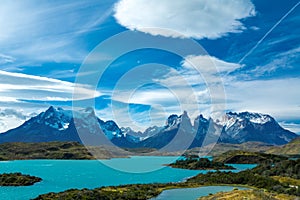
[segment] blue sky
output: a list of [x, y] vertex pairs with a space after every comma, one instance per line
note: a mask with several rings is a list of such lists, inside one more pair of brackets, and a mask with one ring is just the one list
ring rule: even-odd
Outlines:
[[[34, 0], [14, 1], [3, 0], [0, 9], [0, 132], [18, 126], [26, 119], [44, 110], [50, 105], [66, 107], [93, 106], [101, 119], [114, 119], [120, 126], [129, 126], [138, 131], [153, 125], [162, 125], [167, 116], [174, 113], [179, 114], [186, 110], [192, 118], [202, 112], [206, 117], [221, 114], [228, 110], [239, 112], [244, 111], [267, 113], [273, 116], [285, 127], [300, 133], [300, 65], [300, 6], [298, 0], [283, 1], [279, 0], [270, 1], [262, 0], [226, 1], [197, 0], [183, 1], [158, 0], [148, 1], [144, 0], [96, 1], [38, 1]], [[121, 49], [133, 49], [116, 57]], [[194, 48], [193, 41], [199, 46], [201, 50]], [[105, 48], [100, 45], [106, 42], [110, 45]]]

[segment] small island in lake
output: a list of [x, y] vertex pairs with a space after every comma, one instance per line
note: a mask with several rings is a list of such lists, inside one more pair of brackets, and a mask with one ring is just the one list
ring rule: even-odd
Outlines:
[[168, 165], [169, 166], [176, 168], [190, 169], [195, 170], [223, 170], [223, 169], [227, 170], [231, 170], [235, 169], [234, 167], [227, 165], [221, 162], [218, 162], [212, 161], [207, 158], [189, 157], [185, 158], [187, 159], [178, 160], [175, 162]]
[[0, 174], [0, 186], [29, 186], [41, 181], [42, 181], [42, 179], [38, 177], [27, 175], [26, 175], [19, 173], [3, 173], [5, 174]]

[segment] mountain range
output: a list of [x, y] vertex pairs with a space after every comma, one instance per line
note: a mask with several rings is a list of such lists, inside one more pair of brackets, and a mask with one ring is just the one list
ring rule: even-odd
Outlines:
[[168, 117], [164, 126], [155, 126], [147, 128], [144, 132], [138, 132], [134, 131], [128, 127], [119, 127], [113, 120], [104, 121], [97, 117], [93, 109], [89, 108], [77, 111], [66, 110], [51, 106], [44, 112], [28, 120], [18, 127], [10, 130], [4, 133], [0, 134], [0, 143], [9, 142], [37, 142], [60, 141], [75, 141], [89, 145], [115, 145], [128, 148], [137, 147], [141, 147], [156, 148], [168, 150], [177, 150], [198, 147], [216, 142], [221, 143], [225, 143], [238, 144], [252, 141], [275, 145], [282, 145], [289, 142], [298, 136], [298, 135], [283, 128], [278, 124], [274, 118], [269, 115], [249, 112], [236, 113], [228, 112], [220, 119], [215, 120], [211, 118], [207, 119], [201, 115], [196, 118], [192, 124], [187, 112], [180, 115], [173, 114]]

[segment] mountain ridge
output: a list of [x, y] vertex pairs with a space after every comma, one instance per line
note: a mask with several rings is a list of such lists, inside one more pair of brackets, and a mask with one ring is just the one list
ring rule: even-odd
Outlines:
[[[218, 119], [215, 121], [211, 118], [207, 119], [201, 114], [196, 118], [192, 124], [187, 112], [185, 111], [180, 115], [173, 114], [168, 117], [164, 126], [155, 126], [147, 128], [144, 132], [136, 132], [130, 128], [120, 128], [113, 120], [104, 121], [96, 116], [93, 108], [88, 108], [76, 111], [67, 110], [50, 106], [47, 110], [28, 120], [18, 127], [10, 130], [4, 133], [0, 134], [0, 143], [9, 142], [37, 142], [60, 141], [76, 141], [82, 143], [88, 143], [88, 145], [116, 145], [123, 148], [139, 147], [154, 148], [166, 148], [166, 150], [177, 150], [196, 147], [216, 142], [236, 144], [252, 141], [265, 143], [275, 145], [282, 145], [287, 143], [298, 136], [297, 135], [281, 127], [271, 115], [247, 112], [237, 113], [229, 112], [224, 115], [222, 119]], [[86, 137], [90, 139], [87, 141], [81, 141]]]

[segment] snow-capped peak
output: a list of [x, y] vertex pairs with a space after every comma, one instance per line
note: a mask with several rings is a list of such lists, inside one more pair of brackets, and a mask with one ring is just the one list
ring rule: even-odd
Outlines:
[[224, 127], [226, 132], [230, 127], [231, 127], [234, 125], [239, 127], [241, 130], [244, 126], [246, 124], [242, 122], [248, 121], [255, 124], [260, 124], [262, 125], [268, 122], [273, 121], [273, 118], [268, 115], [259, 113], [243, 112], [240, 113], [228, 112], [221, 118], [216, 120], [216, 123]]
[[47, 110], [39, 115], [38, 116], [36, 119], [37, 123], [41, 124], [43, 123], [48, 126], [52, 128], [57, 129], [60, 131], [65, 130], [69, 127], [70, 122], [72, 118], [72, 112], [70, 111], [65, 110], [61, 108], [56, 108], [52, 106], [50, 106]]
[[[268, 115], [259, 113], [246, 112], [242, 112], [237, 114], [235, 112], [235, 116], [236, 115], [238, 120], [242, 120], [246, 119], [253, 123], [260, 124], [264, 124], [273, 120], [273, 118]], [[231, 113], [231, 117], [233, 114], [234, 113]]]

